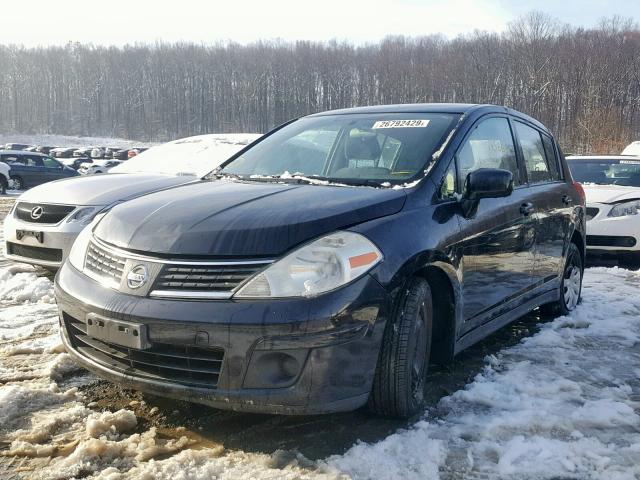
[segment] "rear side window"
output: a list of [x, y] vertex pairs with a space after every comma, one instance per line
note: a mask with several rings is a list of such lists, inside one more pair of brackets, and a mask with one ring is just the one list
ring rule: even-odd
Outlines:
[[558, 160], [554, 146], [553, 141], [548, 135], [541, 134], [544, 149], [551, 176], [553, 181], [561, 180], [561, 177]]
[[557, 162], [556, 165], [556, 178], [553, 178], [549, 165], [547, 162], [547, 157], [543, 143], [541, 133], [537, 130], [519, 122], [514, 122], [521, 147], [526, 170], [529, 183], [532, 184], [549, 182], [557, 179]]
[[56, 161], [48, 157], [44, 157], [43, 159], [42, 157], [42, 163], [43, 161], [45, 167], [50, 168], [60, 168], [60, 164]]
[[495, 168], [507, 170], [512, 172], [515, 185], [521, 184], [516, 158], [514, 142], [508, 120], [500, 117], [494, 117], [483, 121], [477, 125], [458, 152], [457, 156], [461, 182], [464, 182], [469, 173], [480, 168]]

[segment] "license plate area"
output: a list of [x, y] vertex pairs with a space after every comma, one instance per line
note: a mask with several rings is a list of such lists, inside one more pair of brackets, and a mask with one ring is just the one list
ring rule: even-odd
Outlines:
[[141, 350], [150, 348], [151, 344], [148, 339], [147, 325], [143, 324], [111, 319], [95, 314], [87, 314], [86, 321], [87, 335], [96, 339], [122, 346]]
[[20, 230], [16, 230], [16, 236], [17, 240], [21, 240], [28, 237], [32, 237], [36, 239], [39, 243], [43, 243], [44, 239], [44, 232], [40, 231]]

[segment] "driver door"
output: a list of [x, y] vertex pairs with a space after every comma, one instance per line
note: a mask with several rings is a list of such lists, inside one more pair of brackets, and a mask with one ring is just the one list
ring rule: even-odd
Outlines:
[[534, 265], [535, 228], [522, 208], [528, 203], [528, 189], [523, 185], [521, 172], [517, 161], [515, 146], [509, 120], [504, 117], [494, 116], [480, 121], [475, 125], [458, 151], [456, 157], [459, 179], [463, 182], [469, 173], [480, 168], [497, 168], [511, 171], [514, 179], [514, 190], [511, 195], [501, 198], [486, 198], [480, 199], [475, 212], [470, 216], [460, 215], [460, 224], [463, 236], [462, 247], [462, 287], [464, 324], [463, 331], [468, 331], [490, 320], [501, 312], [500, 306], [506, 304], [531, 288], [535, 282], [533, 275]]

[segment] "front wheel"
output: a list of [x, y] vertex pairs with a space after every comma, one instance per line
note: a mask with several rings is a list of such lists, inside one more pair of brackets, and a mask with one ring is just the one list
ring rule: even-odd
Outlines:
[[368, 407], [375, 413], [387, 416], [406, 418], [418, 413], [424, 405], [424, 390], [431, 348], [433, 311], [430, 285], [423, 279], [416, 277], [410, 280], [396, 310], [394, 317], [388, 320], [385, 331]]
[[546, 316], [553, 316], [566, 315], [575, 309], [580, 300], [583, 275], [583, 265], [579, 250], [574, 243], [570, 243], [567, 254], [566, 262], [560, 287], [559, 298], [557, 301], [541, 306], [541, 313]]
[[11, 183], [11, 188], [15, 190], [23, 190], [24, 186], [24, 183], [21, 177], [17, 176], [13, 176], [9, 178]]

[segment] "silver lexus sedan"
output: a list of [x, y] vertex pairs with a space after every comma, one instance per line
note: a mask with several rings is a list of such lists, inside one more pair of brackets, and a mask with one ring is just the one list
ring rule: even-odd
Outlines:
[[195, 180], [207, 174], [238, 151], [259, 138], [259, 134], [213, 134], [184, 138], [154, 147], [110, 170], [108, 174], [77, 177], [47, 183], [28, 190], [20, 196], [4, 222], [5, 256], [11, 259], [44, 267], [51, 270], [57, 270], [65, 260], [78, 234], [98, 213], [107, 211], [115, 205], [139, 196]]

